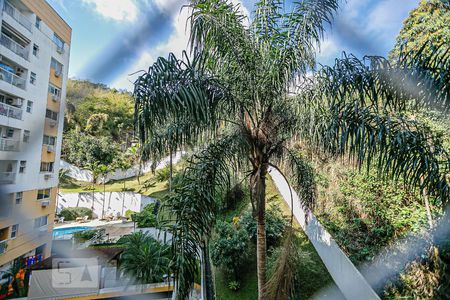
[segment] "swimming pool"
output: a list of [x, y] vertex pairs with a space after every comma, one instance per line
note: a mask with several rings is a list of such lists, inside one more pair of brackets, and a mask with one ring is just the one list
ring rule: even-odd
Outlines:
[[59, 240], [64, 239], [70, 239], [73, 237], [73, 233], [78, 232], [84, 231], [92, 229], [92, 227], [84, 226], [73, 226], [75, 227], [55, 228], [53, 230], [53, 239]]

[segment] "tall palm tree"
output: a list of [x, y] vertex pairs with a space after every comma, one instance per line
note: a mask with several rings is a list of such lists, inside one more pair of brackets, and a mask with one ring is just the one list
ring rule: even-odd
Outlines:
[[[198, 256], [208, 252], [203, 245], [207, 244], [219, 205], [219, 200], [236, 175], [247, 179], [254, 216], [257, 222], [257, 257], [258, 299], [266, 299], [266, 272], [265, 199], [266, 179], [270, 167], [280, 169], [299, 192], [303, 206], [309, 207], [314, 203], [315, 195], [314, 175], [307, 159], [292, 148], [296, 141], [315, 151], [354, 157], [359, 164], [379, 169], [380, 174], [396, 178], [404, 177], [407, 184], [420, 187], [446, 201], [450, 192], [444, 176], [449, 170], [447, 156], [440, 140], [432, 136], [428, 128], [408, 118], [404, 113], [413, 98], [416, 105], [430, 103], [440, 99], [448, 104], [448, 93], [436, 92], [440, 85], [448, 92], [448, 75], [446, 85], [434, 76], [437, 64], [403, 57], [395, 66], [380, 58], [368, 58], [365, 62], [349, 56], [337, 61], [335, 67], [326, 67], [309, 75], [315, 69], [315, 51], [323, 34], [325, 24], [331, 22], [332, 16], [338, 7], [338, 0], [306, 0], [293, 3], [291, 10], [287, 11], [282, 0], [259, 0], [250, 23], [239, 7], [226, 0], [197, 0], [190, 3], [190, 54], [184, 52], [181, 60], [170, 54], [168, 58], [160, 58], [135, 82], [135, 122], [145, 159], [162, 157], [174, 149], [185, 149], [192, 146], [195, 151], [184, 174], [182, 182], [166, 200], [177, 224], [172, 228], [174, 235], [175, 270], [179, 299], [185, 299], [188, 295], [198, 268]], [[448, 61], [439, 61], [439, 69], [448, 65]]]

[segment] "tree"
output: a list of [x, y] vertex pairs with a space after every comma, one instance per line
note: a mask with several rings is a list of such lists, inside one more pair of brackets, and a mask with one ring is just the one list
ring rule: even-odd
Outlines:
[[[323, 34], [325, 23], [329, 23], [338, 6], [335, 0], [306, 0], [293, 3], [291, 11], [286, 11], [283, 1], [258, 1], [250, 25], [238, 6], [224, 0], [205, 0], [191, 2], [190, 33], [191, 52], [178, 59], [171, 53], [168, 58], [160, 58], [135, 83], [135, 119], [144, 157], [159, 157], [173, 149], [183, 149], [192, 145], [197, 150], [184, 173], [182, 183], [166, 201], [175, 217], [173, 246], [177, 257], [175, 263], [179, 300], [188, 297], [198, 266], [197, 261], [202, 245], [208, 242], [222, 196], [229, 189], [233, 175], [239, 173], [242, 178], [247, 178], [253, 212], [257, 225], [257, 257], [258, 299], [266, 299], [266, 237], [265, 222], [266, 200], [265, 196], [266, 178], [270, 167], [281, 170], [301, 195], [301, 205], [312, 208], [315, 198], [315, 182], [312, 168], [306, 158], [291, 149], [295, 141], [307, 146], [312, 152], [353, 157], [358, 165], [378, 169], [381, 175], [397, 178], [404, 177], [407, 185], [423, 187], [446, 202], [449, 195], [449, 188], [445, 180], [445, 174], [450, 169], [448, 157], [439, 138], [432, 135], [429, 129], [404, 115], [406, 107], [414, 100], [415, 105], [449, 104], [448, 81], [434, 79], [432, 74], [440, 70], [448, 74], [450, 59], [440, 61], [438, 66], [429, 60], [416, 60], [406, 55], [394, 66], [382, 58], [371, 57], [361, 61], [351, 55], [337, 61], [335, 67], [324, 67], [308, 77], [307, 72], [315, 67], [315, 50]], [[298, 86], [297, 96], [292, 96], [293, 88]]]
[[165, 245], [146, 234], [139, 231], [123, 238], [125, 249], [122, 255], [121, 262], [121, 267], [123, 271], [138, 282], [143, 284], [159, 282], [163, 281], [163, 275], [169, 273], [170, 253], [170, 247]]
[[92, 211], [94, 211], [95, 193], [95, 185], [97, 182], [98, 178], [102, 173], [104, 170], [104, 165], [101, 164], [97, 162], [93, 162], [88, 165], [87, 166], [87, 170], [89, 170], [91, 172], [92, 176], [92, 182], [91, 180], [92, 186], [92, 208], [91, 206]]
[[[446, 0], [422, 0], [417, 8], [411, 11], [408, 17], [404, 22], [404, 25], [397, 38], [396, 44], [389, 57], [394, 60], [402, 53], [410, 53], [417, 54], [420, 52], [426, 56], [431, 56], [435, 48], [442, 45], [450, 45], [450, 20], [450, 1]], [[420, 50], [425, 46], [425, 50]]]
[[99, 173], [102, 177], [103, 189], [103, 195], [102, 212], [101, 219], [105, 218], [104, 217], [105, 206], [106, 196], [106, 182], [107, 176], [111, 170], [110, 167], [105, 165], [101, 164], [98, 169]]

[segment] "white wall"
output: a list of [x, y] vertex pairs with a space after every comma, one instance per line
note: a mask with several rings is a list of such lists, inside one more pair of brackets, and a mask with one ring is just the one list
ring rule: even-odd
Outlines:
[[[302, 208], [299, 198], [296, 192], [292, 190], [294, 216], [300, 224], [306, 234], [316, 250], [336, 284], [344, 296], [348, 299], [362, 299], [366, 300], [373, 299], [379, 299], [378, 296], [366, 280], [345, 254], [339, 247], [331, 236], [311, 212], [305, 212]], [[270, 168], [270, 174], [281, 195], [287, 204], [291, 207], [291, 195], [289, 187], [283, 176], [277, 170]]]
[[[57, 206], [56, 210], [58, 214], [63, 208], [74, 207], [83, 207], [90, 208], [94, 207], [94, 213], [99, 219], [102, 215], [103, 206], [105, 211], [104, 216], [112, 215], [113, 216], [123, 216], [127, 210], [130, 210], [140, 212], [147, 204], [155, 202], [155, 199], [139, 194], [131, 192], [105, 192], [107, 193], [97, 192], [93, 193], [89, 192], [83, 193], [60, 193], [57, 197]], [[93, 196], [94, 195], [94, 203], [92, 203]]]
[[[80, 181], [92, 182], [92, 172], [88, 170], [82, 169], [63, 160], [61, 160], [60, 168], [68, 170], [68, 176], [75, 179]], [[106, 178], [105, 182], [108, 182], [112, 180], [119, 180], [136, 176], [138, 174], [139, 168], [137, 165], [125, 171], [119, 170], [119, 169], [109, 173]], [[156, 170], [166, 167], [169, 163], [169, 157], [166, 157], [157, 165]], [[147, 173], [151, 171], [151, 163], [150, 162], [143, 164], [142, 168], [141, 173]], [[181, 159], [185, 152], [177, 152], [173, 157], [173, 164], [175, 164]], [[103, 182], [102, 177], [97, 181]]]

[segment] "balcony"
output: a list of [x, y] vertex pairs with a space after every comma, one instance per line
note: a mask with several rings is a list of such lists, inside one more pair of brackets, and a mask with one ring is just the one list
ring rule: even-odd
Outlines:
[[20, 141], [11, 139], [0, 138], [0, 151], [11, 151], [16, 152], [20, 150]]
[[16, 177], [16, 173], [14, 172], [0, 172], [0, 184], [13, 184], [15, 181]]
[[2, 80], [10, 84], [22, 89], [25, 89], [26, 83], [26, 79], [22, 78], [11, 72], [11, 68], [6, 65], [2, 63], [0, 63], [0, 80]]
[[22, 116], [23, 112], [21, 108], [14, 107], [14, 106], [3, 103], [0, 102], [0, 115], [19, 120], [22, 120]]
[[3, 32], [0, 37], [0, 44], [7, 48], [13, 52], [26, 60], [28, 60], [29, 52], [29, 50], [25, 47], [21, 45], [5, 34]]
[[30, 32], [32, 31], [32, 22], [15, 7], [10, 3], [6, 0], [4, 3], [3, 11], [14, 19], [25, 28]]
[[0, 255], [4, 254], [6, 252], [7, 248], [7, 240], [3, 240], [1, 241], [0, 242]]

